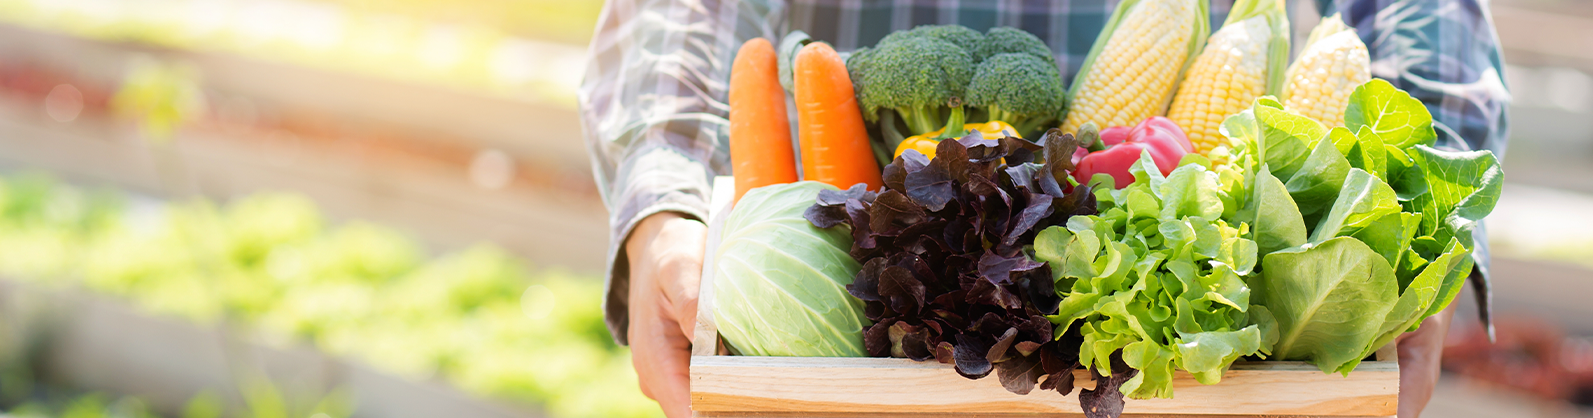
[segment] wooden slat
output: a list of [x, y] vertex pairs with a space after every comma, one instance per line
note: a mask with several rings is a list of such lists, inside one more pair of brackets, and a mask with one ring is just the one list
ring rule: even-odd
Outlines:
[[721, 230], [733, 204], [735, 187], [733, 177], [719, 176], [714, 179], [713, 192], [710, 201], [710, 206], [703, 272], [700, 283], [697, 321], [692, 341], [692, 356], [710, 356], [716, 354], [718, 346], [718, 335], [714, 316], [713, 289], [714, 266], [715, 255], [720, 242]]
[[[994, 377], [974, 381], [958, 376], [950, 365], [881, 358], [794, 358], [713, 356], [692, 359], [692, 409], [707, 413], [756, 412], [800, 413], [798, 417], [883, 412], [903, 414], [1009, 413], [1014, 414], [1081, 414], [1076, 391], [1066, 397], [1047, 393], [1017, 395], [1006, 391]], [[1369, 361], [1347, 377], [1319, 372], [1314, 366], [1298, 362], [1236, 363], [1219, 385], [1201, 385], [1187, 374], [1179, 371], [1174, 380], [1175, 399], [1130, 400], [1124, 412], [1130, 414], [1372, 416], [1393, 415], [1397, 410], [1398, 384], [1397, 363]], [[1075, 379], [1086, 386], [1090, 379], [1079, 370]]]

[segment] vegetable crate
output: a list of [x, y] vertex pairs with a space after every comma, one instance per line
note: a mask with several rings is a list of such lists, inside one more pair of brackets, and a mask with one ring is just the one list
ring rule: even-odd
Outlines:
[[[1094, 388], [1088, 371], [1074, 370], [1076, 389], [1066, 397], [1041, 389], [1024, 396], [1010, 393], [994, 378], [970, 380], [957, 375], [952, 365], [895, 358], [760, 357], [729, 355], [715, 326], [713, 268], [720, 232], [733, 202], [734, 184], [729, 177], [718, 177], [712, 195], [707, 246], [690, 370], [692, 407], [697, 417], [939, 416], [964, 415], [1032, 416], [1083, 415], [1077, 397], [1080, 389]], [[1202, 385], [1180, 370], [1174, 380], [1174, 399], [1127, 400], [1124, 416], [1294, 416], [1385, 417], [1397, 414], [1399, 371], [1393, 345], [1378, 350], [1375, 361], [1364, 361], [1350, 375], [1326, 374], [1308, 363], [1288, 361], [1235, 362], [1216, 385]]]

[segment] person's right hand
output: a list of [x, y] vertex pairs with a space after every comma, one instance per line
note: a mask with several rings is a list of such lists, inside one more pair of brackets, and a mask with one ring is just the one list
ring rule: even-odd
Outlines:
[[642, 392], [657, 402], [669, 418], [690, 418], [689, 373], [691, 337], [695, 328], [699, 287], [705, 250], [706, 224], [672, 212], [662, 212], [643, 219], [625, 242], [629, 263], [629, 324], [627, 332], [633, 362]]

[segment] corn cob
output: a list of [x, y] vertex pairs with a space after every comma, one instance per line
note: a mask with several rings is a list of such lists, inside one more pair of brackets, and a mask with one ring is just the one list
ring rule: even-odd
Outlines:
[[1197, 151], [1204, 154], [1226, 142], [1217, 130], [1224, 119], [1249, 107], [1256, 97], [1266, 94], [1279, 94], [1288, 57], [1288, 26], [1282, 0], [1240, 0], [1234, 7], [1222, 28], [1213, 34], [1184, 77], [1173, 100], [1168, 116], [1185, 131]]
[[1342, 15], [1336, 13], [1335, 15], [1324, 17], [1312, 30], [1308, 35], [1306, 41], [1302, 46], [1302, 50], [1314, 44], [1325, 37], [1340, 32], [1352, 30], [1342, 19]]
[[1368, 49], [1355, 32], [1346, 26], [1337, 14], [1323, 20], [1308, 39], [1316, 40], [1305, 46], [1297, 60], [1289, 68], [1282, 94], [1285, 108], [1317, 120], [1328, 128], [1344, 126], [1343, 115], [1350, 95], [1356, 87], [1370, 80], [1370, 62]]
[[1099, 126], [1132, 126], [1149, 117], [1163, 114], [1181, 73], [1193, 56], [1197, 55], [1209, 31], [1209, 13], [1206, 0], [1123, 0], [1118, 6], [1075, 78], [1068, 96], [1068, 111], [1062, 127], [1064, 132], [1074, 132], [1085, 122], [1094, 122]]

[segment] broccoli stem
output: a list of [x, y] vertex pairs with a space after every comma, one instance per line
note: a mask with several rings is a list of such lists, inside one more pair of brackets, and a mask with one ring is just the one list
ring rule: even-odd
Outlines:
[[1051, 118], [1034, 117], [1024, 116], [1013, 112], [1007, 111], [994, 104], [986, 108], [990, 116], [988, 120], [995, 121], [1001, 121], [1010, 125], [1021, 135], [1025, 137], [1033, 136], [1044, 131], [1044, 125], [1052, 121]]
[[896, 108], [897, 112], [901, 116], [914, 136], [929, 133], [939, 129], [941, 121], [938, 112], [931, 106], [914, 106], [916, 107]]
[[996, 105], [991, 105], [988, 109], [990, 121], [1000, 121], [1006, 123], [1014, 128], [1021, 135], [1025, 135], [1031, 132], [1035, 123], [1027, 118], [1005, 110]]
[[998, 106], [993, 104], [987, 107], [988, 119], [990, 121], [1000, 121], [1016, 127], [1017, 117], [1013, 114], [1002, 109]]
[[1037, 132], [1042, 132], [1046, 130], [1044, 125], [1051, 120], [1046, 119], [1044, 120], [1036, 118], [1029, 118], [1016, 123], [1014, 127], [1020, 134], [1027, 135], [1031, 135]]

